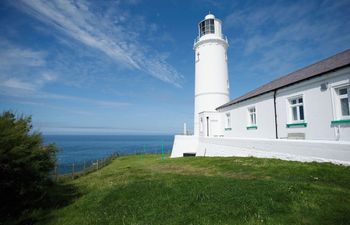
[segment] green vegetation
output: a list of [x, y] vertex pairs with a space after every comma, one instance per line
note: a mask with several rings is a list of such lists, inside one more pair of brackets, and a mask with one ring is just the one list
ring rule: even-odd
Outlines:
[[162, 161], [160, 155], [145, 155], [144, 157], [136, 156], [119, 157], [103, 169], [74, 180], [68, 180], [62, 184], [64, 188], [59, 189], [56, 193], [60, 198], [65, 196], [66, 202], [59, 202], [50, 210], [37, 211], [38, 224], [140, 224], [187, 224], [221, 224], [350, 224], [350, 168], [329, 164], [292, 162], [273, 159], [241, 158], [190, 158], [168, 159]]
[[16, 117], [16, 115], [10, 112], [5, 112], [0, 115], [0, 207], [0, 224], [10, 221], [17, 222], [26, 214], [37, 208], [42, 206], [47, 199], [49, 190], [54, 185], [50, 178], [50, 173], [54, 167], [56, 147], [53, 145], [43, 145], [42, 137], [40, 133], [32, 132], [31, 117]]

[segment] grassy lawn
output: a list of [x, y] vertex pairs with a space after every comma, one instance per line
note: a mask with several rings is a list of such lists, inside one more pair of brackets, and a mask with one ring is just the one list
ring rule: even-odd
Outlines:
[[39, 224], [135, 224], [160, 224], [164, 225], [177, 224], [211, 224], [324, 224], [350, 224], [350, 167], [338, 166], [330, 164], [292, 162], [273, 159], [241, 158], [185, 158], [160, 160], [161, 155], [146, 155], [142, 158], [138, 156], [120, 157], [103, 169], [71, 181], [64, 182], [56, 194], [68, 198], [64, 205], [60, 203], [55, 208], [39, 213]]

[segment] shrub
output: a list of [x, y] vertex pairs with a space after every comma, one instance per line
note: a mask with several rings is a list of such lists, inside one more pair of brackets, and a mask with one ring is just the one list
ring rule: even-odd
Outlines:
[[40, 204], [47, 194], [48, 188], [52, 182], [50, 178], [50, 173], [53, 169], [55, 164], [55, 158], [56, 148], [54, 144], [44, 145], [42, 137], [40, 133], [32, 131], [31, 117], [19, 116], [18, 118], [14, 113], [6, 111], [0, 115], [0, 202], [0, 215], [3, 219], [19, 215], [24, 212], [29, 211]]

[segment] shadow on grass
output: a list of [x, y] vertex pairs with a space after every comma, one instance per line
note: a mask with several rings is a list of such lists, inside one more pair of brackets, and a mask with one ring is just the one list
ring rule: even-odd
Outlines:
[[0, 221], [0, 225], [13, 225], [17, 224], [22, 225], [28, 225], [37, 223], [39, 221], [45, 222], [50, 220], [50, 211], [58, 209], [64, 207], [70, 204], [81, 195], [77, 187], [69, 183], [65, 182], [52, 183], [43, 198], [34, 205], [31, 206], [24, 209], [13, 208], [13, 212], [9, 213], [3, 217], [4, 221]]

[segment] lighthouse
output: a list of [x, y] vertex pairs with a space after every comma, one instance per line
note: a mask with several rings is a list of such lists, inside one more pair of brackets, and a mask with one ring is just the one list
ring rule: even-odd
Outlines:
[[[222, 22], [210, 13], [198, 25], [198, 36], [195, 40], [193, 47], [195, 55], [194, 135], [187, 135], [187, 128], [184, 124], [184, 135], [175, 135], [171, 157], [202, 156], [206, 157], [229, 156], [250, 156], [302, 161], [326, 161], [343, 164], [350, 164], [350, 151], [346, 155], [342, 149], [350, 150], [349, 101], [350, 85], [349, 81], [350, 67], [350, 49], [281, 77], [266, 84], [239, 97], [229, 101], [229, 87], [227, 53], [228, 45], [227, 39], [222, 33]], [[309, 149], [320, 149], [312, 152]]]
[[227, 55], [228, 43], [227, 39], [222, 32], [222, 22], [213, 15], [209, 13], [198, 25], [198, 37], [195, 39], [193, 48], [195, 53], [195, 95], [194, 118], [194, 136], [212, 136], [220, 125], [220, 119], [215, 115], [216, 111], [215, 109], [229, 101], [229, 83], [228, 74]]

